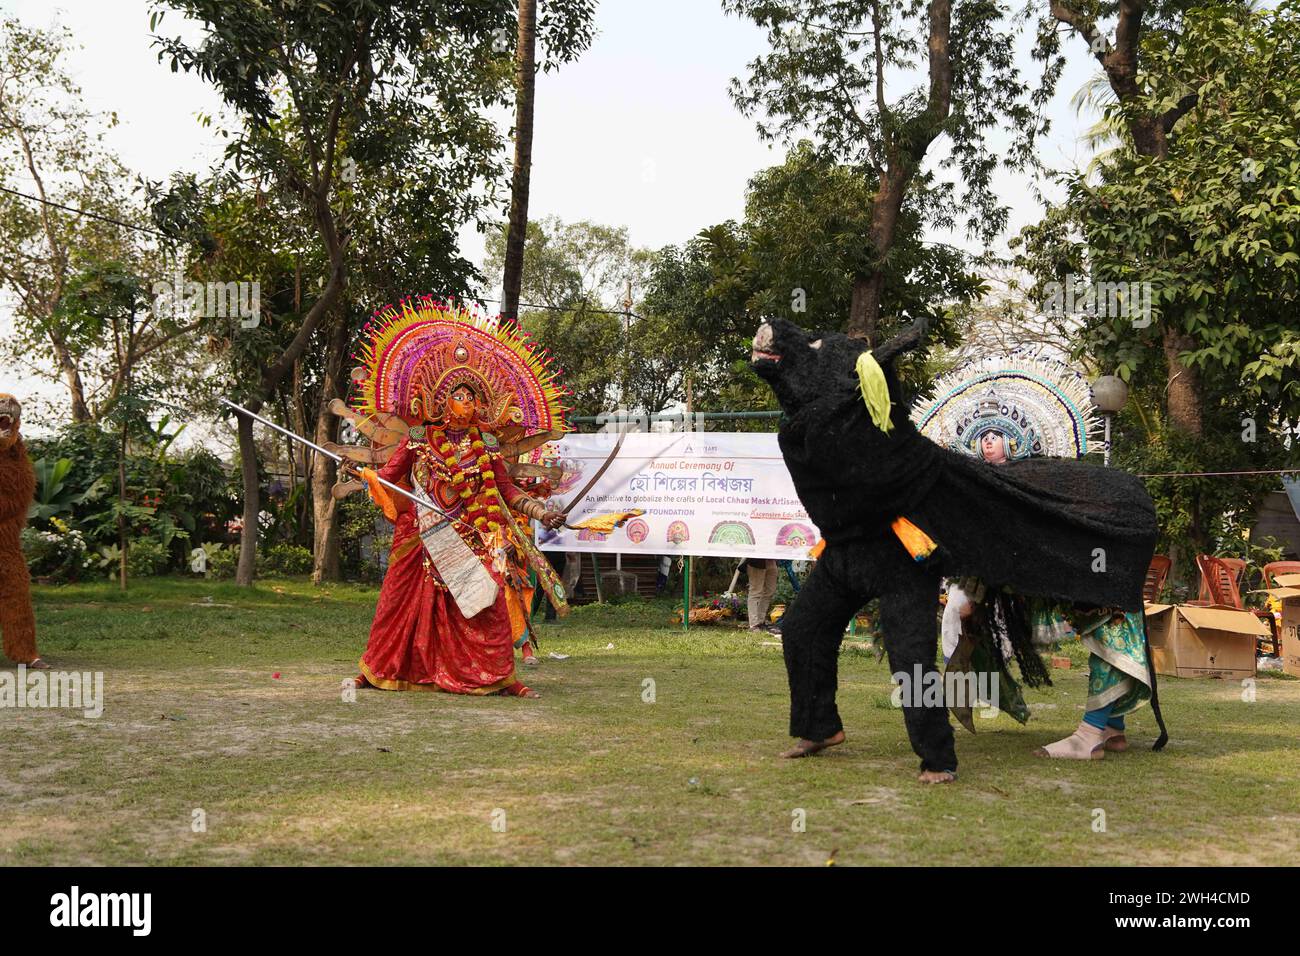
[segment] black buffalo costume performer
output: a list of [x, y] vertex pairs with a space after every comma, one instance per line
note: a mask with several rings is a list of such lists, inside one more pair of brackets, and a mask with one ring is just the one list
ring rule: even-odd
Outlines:
[[[1001, 618], [1024, 623], [1008, 628], [1023, 675], [1030, 684], [1047, 682], [1047, 675], [1029, 637], [1030, 628], [1013, 603], [1024, 598], [1041, 598], [1083, 606], [1141, 612], [1144, 580], [1157, 536], [1155, 508], [1142, 482], [1134, 476], [1073, 460], [1029, 459], [994, 467], [936, 444], [917, 432], [899, 391], [893, 360], [921, 343], [922, 322], [872, 351], [863, 340], [838, 333], [811, 333], [780, 319], [761, 326], [754, 341], [752, 368], [771, 386], [783, 409], [778, 443], [803, 505], [820, 529], [826, 545], [807, 583], [783, 620], [783, 644], [791, 695], [790, 733], [809, 745], [786, 755], [797, 757], [843, 740], [836, 700], [838, 650], [847, 622], [867, 601], [880, 597], [880, 622], [892, 672], [936, 671], [936, 612], [940, 578], [977, 578], [986, 585], [985, 612], [992, 618], [996, 601]], [[922, 780], [952, 779], [957, 766], [952, 729], [944, 707], [915, 706], [904, 699], [904, 718], [912, 747], [921, 760]], [[894, 526], [901, 518], [932, 540], [933, 549], [923, 557], [908, 552]]]

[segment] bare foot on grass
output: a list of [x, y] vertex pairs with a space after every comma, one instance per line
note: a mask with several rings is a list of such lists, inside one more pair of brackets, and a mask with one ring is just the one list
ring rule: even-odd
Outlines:
[[954, 782], [956, 778], [955, 772], [949, 771], [931, 771], [927, 770], [921, 772], [918, 777], [918, 781], [927, 784], [944, 784]]
[[832, 736], [820, 741], [815, 741], [807, 739], [801, 739], [794, 747], [781, 753], [781, 757], [787, 759], [794, 759], [811, 756], [833, 746], [841, 745], [846, 739], [842, 730]]

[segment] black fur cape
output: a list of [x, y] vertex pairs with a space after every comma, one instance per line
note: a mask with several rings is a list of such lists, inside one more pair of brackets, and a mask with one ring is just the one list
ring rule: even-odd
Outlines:
[[905, 516], [940, 545], [926, 565], [947, 577], [978, 576], [988, 587], [1009, 587], [1020, 594], [1091, 606], [1141, 611], [1143, 585], [1157, 535], [1155, 506], [1140, 479], [1116, 470], [1072, 460], [1032, 459], [995, 466], [938, 446], [917, 431], [909, 417], [909, 402], [900, 394], [892, 360], [920, 342], [919, 324], [873, 352], [889, 383], [893, 427], [887, 435], [874, 425], [863, 401], [855, 366], [867, 343], [839, 333], [813, 334], [782, 320], [773, 320], [770, 350], [779, 359], [759, 358], [752, 367], [771, 385], [784, 410], [778, 442], [802, 502], [829, 545], [886, 534], [894, 517]]
[[[782, 645], [791, 694], [790, 734], [811, 741], [829, 741], [844, 728], [836, 705], [838, 653], [846, 625], [865, 603], [879, 597], [881, 630], [893, 674], [936, 676], [937, 612], [940, 577], [976, 577], [989, 587], [981, 605], [986, 616], [1000, 607], [1025, 678], [1049, 680], [1025, 626], [1024, 598], [1041, 597], [1079, 605], [1136, 610], [1142, 608], [1142, 586], [1156, 537], [1155, 510], [1141, 482], [1123, 473], [1072, 461], [1044, 459], [994, 466], [935, 445], [913, 427], [892, 367], [894, 358], [920, 341], [920, 325], [872, 351], [885, 374], [893, 404], [888, 434], [873, 424], [862, 397], [855, 364], [867, 344], [838, 333], [815, 335], [776, 319], [760, 328], [754, 342], [753, 369], [771, 385], [784, 411], [778, 440], [799, 496], [827, 542], [825, 550], [782, 621]], [[924, 771], [956, 774], [957, 760], [947, 709], [904, 695], [902, 708], [909, 739]], [[937, 541], [938, 548], [925, 562], [915, 562], [889, 526], [897, 516], [909, 519]], [[1162, 731], [1155, 750], [1166, 741], [1152, 674], [1152, 707]]]

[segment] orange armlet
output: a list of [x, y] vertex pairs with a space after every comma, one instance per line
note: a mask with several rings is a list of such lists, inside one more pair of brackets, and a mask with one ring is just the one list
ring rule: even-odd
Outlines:
[[936, 543], [922, 530], [904, 517], [899, 516], [891, 524], [891, 529], [915, 561], [922, 561], [929, 557], [937, 547]]

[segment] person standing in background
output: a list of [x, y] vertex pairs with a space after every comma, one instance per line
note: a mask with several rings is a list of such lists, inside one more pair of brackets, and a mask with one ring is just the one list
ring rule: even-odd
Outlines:
[[670, 556], [665, 555], [660, 557], [656, 576], [656, 595], [660, 595], [666, 590], [671, 570], [672, 560]]
[[770, 631], [774, 628], [767, 623], [768, 612], [776, 591], [778, 570], [775, 559], [749, 558], [746, 562], [748, 582], [748, 624], [750, 631]]
[[580, 597], [582, 562], [582, 554], [578, 552], [564, 552], [564, 568], [562, 580], [566, 593], [571, 597]]

